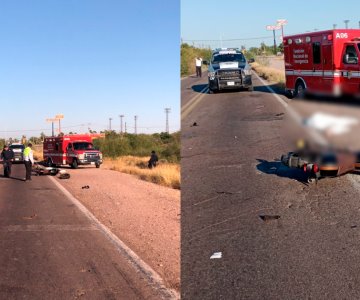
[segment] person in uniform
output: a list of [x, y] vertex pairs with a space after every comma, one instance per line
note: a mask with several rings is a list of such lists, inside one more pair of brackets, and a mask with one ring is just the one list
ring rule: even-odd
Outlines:
[[24, 162], [26, 171], [26, 174], [25, 181], [29, 181], [31, 180], [31, 176], [32, 166], [34, 163], [33, 152], [31, 143], [28, 143], [27, 147], [24, 150], [23, 154], [24, 158]]

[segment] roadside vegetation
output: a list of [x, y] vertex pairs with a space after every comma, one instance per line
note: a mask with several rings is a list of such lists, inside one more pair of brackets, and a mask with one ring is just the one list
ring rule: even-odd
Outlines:
[[245, 52], [246, 59], [254, 58], [255, 62], [251, 64], [253, 70], [261, 77], [273, 83], [282, 89], [285, 88], [285, 75], [284, 71], [273, 68], [269, 66], [269, 56], [273, 57], [278, 53], [283, 53], [283, 45], [281, 44], [277, 47], [275, 53], [273, 46], [268, 46], [263, 43], [261, 43], [260, 47], [253, 47], [249, 48], [249, 50]]
[[195, 67], [195, 58], [199, 56], [200, 57], [204, 60], [210, 61], [212, 50], [208, 48], [197, 48], [186, 43], [182, 43], [184, 44], [181, 44], [181, 76], [187, 76], [195, 73], [196, 72]]
[[162, 159], [156, 167], [152, 169], [148, 169], [148, 157], [123, 156], [116, 158], [105, 158], [103, 166], [108, 169], [118, 171], [125, 173], [134, 175], [140, 179], [164, 186], [169, 187], [176, 189], [180, 189], [180, 165], [177, 163], [169, 163]]

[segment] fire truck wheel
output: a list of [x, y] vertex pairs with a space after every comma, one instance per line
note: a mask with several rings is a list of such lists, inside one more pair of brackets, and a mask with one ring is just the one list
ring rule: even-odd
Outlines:
[[304, 84], [302, 83], [304, 82], [298, 81], [296, 84], [294, 93], [294, 97], [300, 99], [304, 98], [306, 89], [305, 88]]
[[51, 158], [49, 157], [47, 161], [47, 165], [48, 167], [52, 167], [53, 165]]
[[71, 166], [73, 169], [77, 169], [78, 167], [78, 163], [76, 159], [74, 159], [71, 165]]

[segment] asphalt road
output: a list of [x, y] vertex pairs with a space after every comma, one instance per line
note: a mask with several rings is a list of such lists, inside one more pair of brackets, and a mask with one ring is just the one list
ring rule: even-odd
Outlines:
[[[359, 179], [354, 175], [320, 180], [318, 184], [306, 184], [301, 170], [289, 170], [278, 161], [280, 155], [294, 149], [289, 137], [303, 130], [292, 119], [288, 110], [292, 106], [282, 95], [283, 104], [269, 92], [254, 75], [255, 92], [229, 92], [211, 95], [206, 93], [206, 75], [201, 79], [191, 77], [182, 80], [182, 164], [181, 261], [182, 299], [360, 299], [360, 224]], [[209, 259], [216, 252], [222, 252], [222, 259]]]
[[13, 178], [0, 177], [0, 299], [167, 299], [166, 294], [159, 289], [155, 289], [146, 276], [129, 264], [129, 259], [124, 253], [120, 253], [113, 243], [107, 239], [97, 225], [93, 222], [49, 180], [46, 176], [36, 177], [30, 182], [22, 181], [25, 170], [23, 165], [13, 165]]

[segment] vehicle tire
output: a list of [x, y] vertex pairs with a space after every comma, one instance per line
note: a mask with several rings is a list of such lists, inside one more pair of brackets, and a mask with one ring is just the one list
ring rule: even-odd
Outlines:
[[95, 164], [96, 168], [100, 168], [100, 163], [97, 163]]
[[302, 81], [298, 81], [295, 86], [294, 97], [295, 98], [299, 99], [303, 99], [305, 96], [306, 89], [303, 82]]
[[73, 169], [77, 169], [78, 167], [78, 163], [76, 159], [74, 159], [71, 165], [71, 166]]
[[50, 157], [47, 159], [47, 163], [46, 163], [48, 167], [52, 167], [53, 165], [53, 163]]
[[208, 93], [211, 94], [215, 94], [215, 91], [209, 88], [209, 89]]

